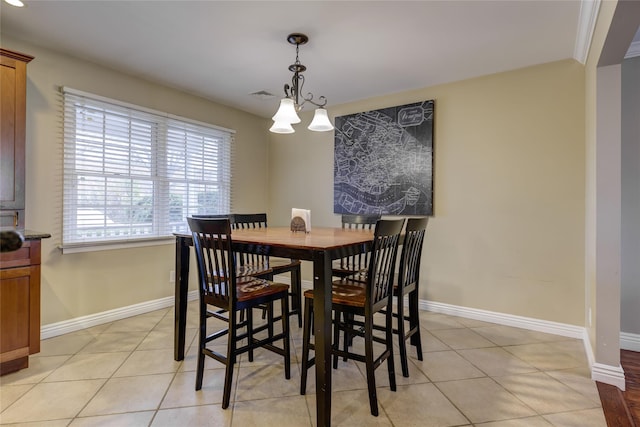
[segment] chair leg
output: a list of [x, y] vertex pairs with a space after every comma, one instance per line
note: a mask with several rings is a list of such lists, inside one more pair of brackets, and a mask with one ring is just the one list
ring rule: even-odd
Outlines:
[[[288, 298], [287, 294], [281, 301], [282, 314], [281, 318], [283, 326], [283, 343], [285, 363], [285, 377], [287, 380], [291, 378], [291, 369], [290, 346], [290, 329], [288, 311], [289, 313]], [[273, 313], [271, 309], [271, 316]]]
[[404, 377], [409, 377], [408, 363], [407, 359], [406, 338], [404, 325], [405, 321], [404, 310], [404, 297], [400, 294], [397, 298], [397, 331], [401, 365], [402, 369], [402, 373]]
[[[342, 312], [334, 309], [334, 321], [333, 334], [332, 349], [334, 346], [339, 349], [339, 339], [341, 326], [340, 325], [342, 317]], [[333, 361], [333, 369], [337, 369], [338, 365], [338, 355], [334, 353], [332, 357]], [[347, 332], [345, 328], [344, 332], [345, 336], [345, 351], [346, 349], [346, 336]]]
[[201, 305], [199, 316], [199, 334], [198, 355], [197, 364], [196, 383], [195, 387], [196, 391], [201, 389], [202, 387], [204, 369], [205, 359], [204, 349], [206, 344], [206, 338], [207, 334], [206, 329], [206, 306], [203, 308]]
[[[242, 312], [246, 312], [246, 319], [247, 337], [248, 343], [251, 344], [254, 338], [253, 335], [253, 308], [249, 308], [245, 310], [242, 310]], [[254, 351], [252, 348], [248, 350], [248, 356], [249, 362], [253, 362], [254, 358]]]
[[301, 274], [300, 265], [291, 271], [292, 301], [292, 309], [297, 312], [298, 323], [298, 327], [302, 327], [302, 299], [301, 278]]
[[306, 392], [307, 373], [309, 366], [309, 357], [311, 329], [311, 321], [313, 314], [313, 307], [312, 300], [308, 298], [305, 298], [303, 333], [303, 345], [302, 349], [301, 372], [300, 394], [305, 396]]
[[[231, 386], [233, 379], [233, 372], [236, 359], [237, 332], [236, 317], [236, 313], [230, 313], [230, 319], [227, 350], [227, 355], [223, 393], [222, 408], [224, 409], [228, 408], [230, 401]], [[247, 316], [251, 317], [251, 311], [250, 308], [247, 312]]]
[[411, 337], [411, 344], [416, 347], [417, 356], [418, 360], [423, 361], [423, 355], [421, 341], [421, 334], [419, 320], [419, 314], [418, 297], [417, 290], [415, 290], [409, 294], [409, 320], [410, 330], [416, 330]]
[[386, 315], [386, 329], [385, 333], [386, 341], [387, 363], [389, 377], [390, 389], [395, 392], [397, 388], [396, 384], [395, 371], [394, 361], [393, 342], [393, 322], [392, 305], [390, 302]]
[[365, 343], [365, 354], [366, 372], [371, 414], [378, 417], [378, 412], [377, 397], [375, 381], [375, 371], [373, 351], [373, 333], [372, 322], [368, 318], [365, 322], [365, 335], [364, 339]]

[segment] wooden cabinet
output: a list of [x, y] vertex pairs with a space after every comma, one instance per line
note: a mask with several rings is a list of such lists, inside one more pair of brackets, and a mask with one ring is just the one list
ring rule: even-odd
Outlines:
[[40, 352], [40, 275], [41, 243], [40, 239], [25, 240], [21, 249], [14, 252], [0, 253], [0, 375], [28, 367], [28, 355]]
[[0, 183], [0, 226], [24, 227], [25, 187], [25, 140], [26, 118], [26, 65], [34, 58], [28, 55], [0, 48]]

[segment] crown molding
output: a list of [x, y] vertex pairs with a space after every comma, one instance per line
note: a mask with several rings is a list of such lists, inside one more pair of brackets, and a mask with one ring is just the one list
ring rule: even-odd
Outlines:
[[586, 63], [598, 14], [601, 0], [583, 0], [581, 4], [578, 24], [578, 28], [574, 50], [574, 58], [582, 64]]

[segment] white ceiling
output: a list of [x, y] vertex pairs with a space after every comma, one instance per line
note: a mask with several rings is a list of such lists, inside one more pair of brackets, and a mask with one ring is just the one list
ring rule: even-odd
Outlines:
[[[265, 117], [272, 115], [291, 75], [287, 68], [295, 60], [295, 47], [287, 43], [286, 38], [290, 32], [303, 32], [310, 37], [309, 43], [300, 47], [300, 61], [307, 66], [305, 91], [327, 96], [329, 105], [338, 104], [573, 57], [579, 32], [581, 3], [577, 0], [491, 1], [254, 1], [25, 1], [28, 6], [18, 9], [2, 3], [0, 27], [2, 34], [65, 53], [173, 87]], [[263, 90], [275, 94], [274, 98], [263, 100], [249, 94]]]

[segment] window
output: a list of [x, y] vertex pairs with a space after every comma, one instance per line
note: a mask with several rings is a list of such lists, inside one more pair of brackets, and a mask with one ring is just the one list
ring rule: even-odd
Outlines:
[[171, 237], [174, 232], [188, 232], [187, 215], [209, 213], [227, 213], [231, 211], [231, 152], [234, 131], [115, 101], [63, 87], [64, 107], [64, 190], [63, 213], [63, 251], [73, 252], [86, 246], [148, 241]]

